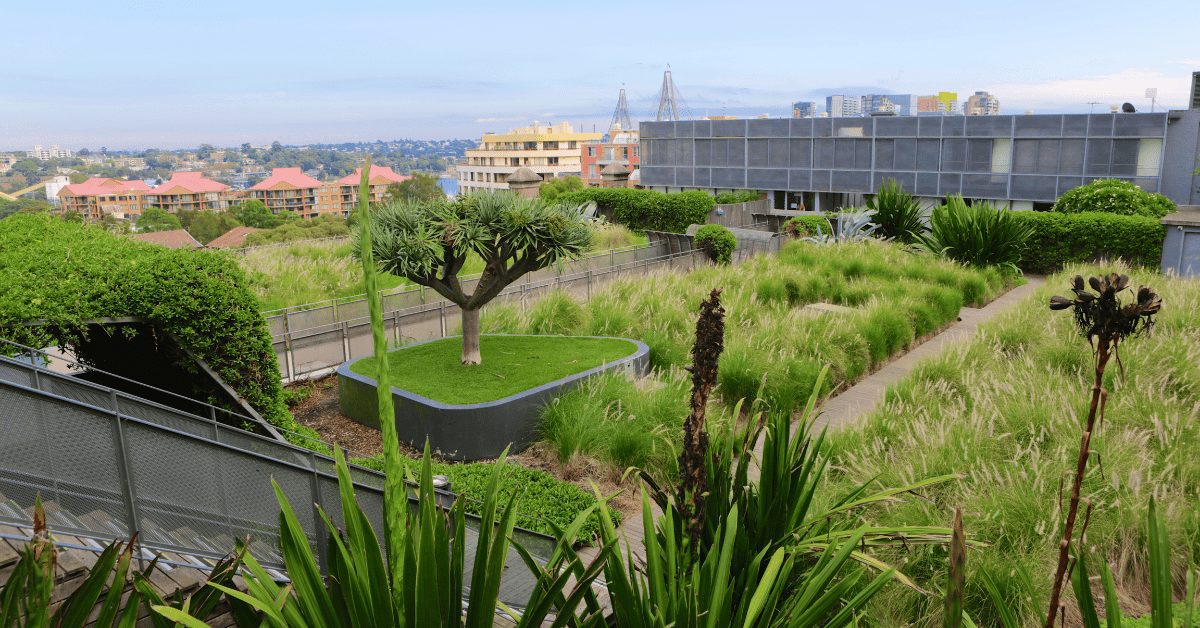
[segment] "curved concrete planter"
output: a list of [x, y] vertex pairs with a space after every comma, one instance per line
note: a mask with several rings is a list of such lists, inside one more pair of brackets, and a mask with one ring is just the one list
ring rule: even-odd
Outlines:
[[[621, 359], [494, 401], [472, 404], [446, 404], [392, 386], [398, 439], [421, 450], [427, 437], [432, 449], [441, 457], [456, 460], [476, 460], [496, 457], [508, 446], [511, 452], [521, 451], [537, 439], [541, 409], [554, 397], [576, 386], [591, 376], [608, 371], [623, 371], [643, 375], [649, 367], [649, 349], [643, 342], [624, 338], [638, 346], [633, 353]], [[339, 405], [343, 414], [362, 424], [378, 428], [378, 417], [375, 379], [351, 372], [349, 361], [337, 368], [339, 383]]]

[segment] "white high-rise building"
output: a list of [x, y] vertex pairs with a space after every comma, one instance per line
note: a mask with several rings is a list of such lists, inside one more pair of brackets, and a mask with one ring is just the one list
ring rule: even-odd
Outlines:
[[46, 149], [41, 145], [35, 145], [29, 155], [30, 158], [45, 161], [52, 159], [63, 158], [69, 158], [73, 156], [73, 151], [61, 148], [57, 145], [53, 145]]
[[862, 115], [861, 99], [858, 97], [843, 95], [831, 95], [826, 98], [826, 109], [829, 117], [856, 117]]

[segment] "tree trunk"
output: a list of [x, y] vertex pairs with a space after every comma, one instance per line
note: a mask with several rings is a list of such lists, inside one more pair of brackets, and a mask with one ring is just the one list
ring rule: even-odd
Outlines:
[[480, 311], [476, 309], [469, 309], [463, 308], [461, 312], [462, 330], [462, 345], [461, 362], [465, 365], [477, 365], [481, 363], [480, 346]]

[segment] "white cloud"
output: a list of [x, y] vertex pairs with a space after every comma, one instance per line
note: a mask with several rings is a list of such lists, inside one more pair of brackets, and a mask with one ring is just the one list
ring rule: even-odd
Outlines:
[[1035, 111], [1056, 110], [1081, 110], [1094, 100], [1102, 104], [1096, 108], [1126, 102], [1132, 103], [1140, 110], [1148, 110], [1150, 102], [1144, 96], [1146, 88], [1154, 87], [1158, 89], [1157, 104], [1160, 109], [1182, 107], [1187, 98], [1190, 77], [1182, 74], [1177, 75], [1138, 69], [1127, 69], [1116, 73], [1092, 77], [1034, 82], [1001, 83], [987, 86], [987, 90], [998, 97], [1006, 113], [1031, 109]]
[[1200, 58], [1186, 58], [1184, 59], [1180, 59], [1175, 61], [1176, 64], [1181, 65], [1190, 66], [1200, 71]]

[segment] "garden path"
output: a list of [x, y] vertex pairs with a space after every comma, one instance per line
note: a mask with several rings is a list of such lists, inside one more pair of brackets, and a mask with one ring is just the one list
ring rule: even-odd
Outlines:
[[[920, 361], [939, 353], [952, 344], [969, 340], [976, 334], [980, 324], [1011, 308], [1032, 294], [1045, 281], [1040, 276], [1026, 276], [1027, 283], [1008, 291], [982, 308], [962, 308], [957, 322], [842, 392], [827, 400], [815, 424], [818, 428], [827, 426], [836, 429], [853, 424], [872, 412], [883, 401], [887, 388], [909, 374]], [[617, 533], [622, 542], [621, 552], [624, 557], [630, 549], [636, 562], [644, 558], [642, 541], [644, 528], [640, 514], [630, 517], [618, 528]], [[595, 556], [597, 549], [593, 547], [581, 548], [580, 555], [586, 562]], [[755, 456], [761, 456], [763, 443], [761, 438], [755, 448]], [[655, 517], [661, 515], [660, 509], [652, 503], [652, 512]], [[757, 466], [751, 466], [750, 475], [757, 479], [758, 471]]]

